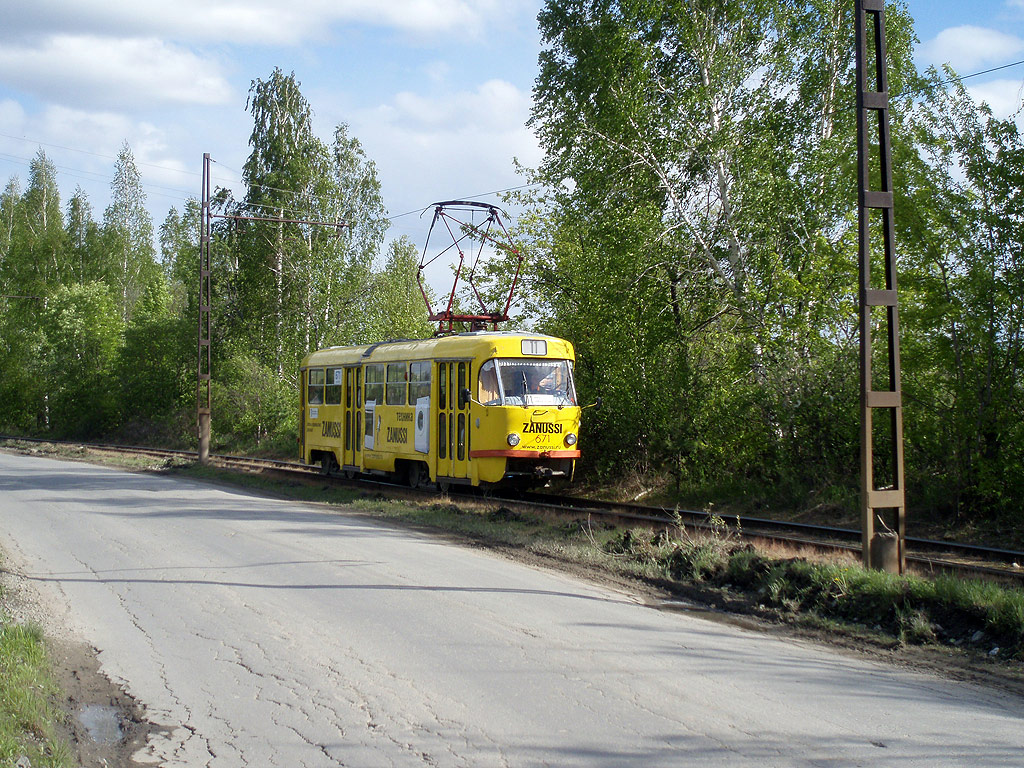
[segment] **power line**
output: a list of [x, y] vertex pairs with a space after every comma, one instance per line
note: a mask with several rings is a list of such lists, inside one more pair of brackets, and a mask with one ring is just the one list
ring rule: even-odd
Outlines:
[[[538, 186], [542, 186], [541, 182], [535, 182], [473, 195], [456, 196], [457, 199], [471, 200], [500, 194], [526, 188]], [[414, 214], [421, 214], [430, 208], [433, 203], [424, 207], [411, 210], [404, 213], [389, 216], [387, 220], [393, 220]]]
[[945, 85], [971, 78], [983, 75], [1017, 66], [1024, 64], [1024, 60], [1020, 60], [1011, 63], [973, 73], [952, 78], [951, 79], [939, 82], [938, 85]]
[[[78, 148], [46, 142], [21, 136], [17, 136], [0, 132], [0, 137], [12, 139], [49, 147], [60, 149], [110, 160], [117, 160], [118, 156], [94, 152]], [[137, 166], [147, 167], [192, 176], [198, 175], [194, 172], [172, 167], [138, 161], [134, 161]]]

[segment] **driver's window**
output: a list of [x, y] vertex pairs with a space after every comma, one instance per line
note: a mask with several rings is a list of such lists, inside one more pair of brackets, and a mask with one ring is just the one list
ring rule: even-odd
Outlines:
[[494, 361], [490, 360], [485, 363], [480, 369], [479, 375], [477, 400], [485, 405], [496, 405], [500, 404], [501, 400], [497, 374]]

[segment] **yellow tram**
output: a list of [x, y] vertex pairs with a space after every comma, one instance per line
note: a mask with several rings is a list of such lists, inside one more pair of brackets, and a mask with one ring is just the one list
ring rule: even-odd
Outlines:
[[456, 483], [479, 485], [534, 483], [557, 477], [572, 478], [579, 449], [580, 410], [573, 380], [574, 349], [568, 341], [548, 336], [507, 332], [476, 331], [417, 341], [401, 340], [364, 346], [327, 348], [309, 354], [300, 367], [301, 412], [300, 431], [301, 458], [306, 464], [319, 464], [323, 472], [393, 474], [415, 486], [432, 482], [443, 488]]

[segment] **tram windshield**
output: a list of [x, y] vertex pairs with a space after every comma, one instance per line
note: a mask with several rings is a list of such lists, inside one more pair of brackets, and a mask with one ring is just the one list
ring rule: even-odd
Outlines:
[[486, 362], [480, 369], [477, 400], [485, 405], [528, 406], [575, 406], [577, 402], [572, 376], [572, 362], [567, 360], [494, 359]]

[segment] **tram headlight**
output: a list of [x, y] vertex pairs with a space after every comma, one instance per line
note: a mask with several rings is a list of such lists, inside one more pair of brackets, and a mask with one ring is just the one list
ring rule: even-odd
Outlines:
[[577, 442], [577, 435], [570, 432], [565, 436], [564, 441], [567, 446], [574, 446]]
[[507, 435], [507, 442], [510, 447], [516, 447], [520, 442], [520, 434], [513, 432]]

